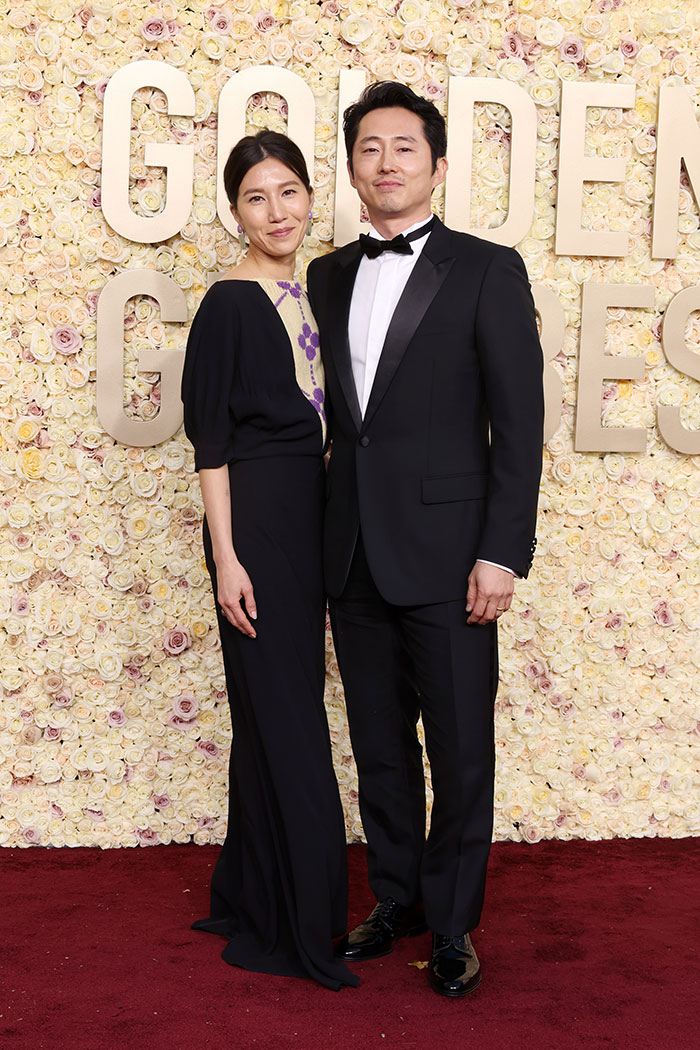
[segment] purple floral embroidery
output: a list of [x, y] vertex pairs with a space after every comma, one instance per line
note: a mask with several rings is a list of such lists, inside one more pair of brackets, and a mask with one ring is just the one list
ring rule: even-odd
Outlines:
[[[301, 285], [297, 282], [278, 281], [277, 284], [284, 292], [275, 303], [277, 310], [288, 294], [296, 301], [301, 315], [302, 327], [297, 339], [299, 347], [304, 351], [309, 364], [309, 373], [312, 389], [310, 393], [300, 385], [301, 391], [318, 412], [324, 423], [326, 422], [324, 391], [315, 374], [313, 363], [319, 354], [319, 335], [308, 322], [304, 309], [305, 297]], [[297, 382], [301, 378], [297, 374]]]

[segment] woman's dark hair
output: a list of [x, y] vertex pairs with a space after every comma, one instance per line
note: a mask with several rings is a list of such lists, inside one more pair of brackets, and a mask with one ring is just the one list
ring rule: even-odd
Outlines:
[[306, 162], [300, 149], [291, 139], [280, 133], [265, 129], [254, 135], [246, 136], [239, 140], [231, 151], [224, 167], [223, 180], [226, 193], [232, 207], [236, 205], [241, 184], [247, 173], [253, 166], [268, 158], [277, 159], [299, 178], [310, 194], [311, 188]]
[[345, 110], [343, 117], [343, 129], [348, 160], [352, 171], [352, 153], [357, 137], [360, 122], [364, 116], [375, 109], [384, 108], [403, 108], [415, 114], [422, 120], [425, 137], [430, 147], [434, 171], [439, 158], [445, 156], [447, 145], [445, 120], [433, 103], [419, 96], [403, 84], [387, 81], [370, 84], [362, 93], [359, 99]]

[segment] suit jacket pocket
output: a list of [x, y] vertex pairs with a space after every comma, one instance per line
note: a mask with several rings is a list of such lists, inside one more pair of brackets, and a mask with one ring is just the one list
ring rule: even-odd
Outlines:
[[422, 479], [422, 502], [426, 504], [440, 503], [482, 499], [486, 497], [488, 485], [488, 474], [467, 474], [432, 476]]

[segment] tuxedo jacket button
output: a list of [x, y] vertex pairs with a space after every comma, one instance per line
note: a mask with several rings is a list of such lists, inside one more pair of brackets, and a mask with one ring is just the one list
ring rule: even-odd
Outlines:
[[362, 448], [366, 447], [370, 444], [370, 440], [368, 436], [364, 435], [359, 439], [359, 443]]

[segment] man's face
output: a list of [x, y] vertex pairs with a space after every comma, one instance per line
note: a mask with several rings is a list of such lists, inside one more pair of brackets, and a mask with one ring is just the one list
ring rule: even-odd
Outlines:
[[430, 147], [424, 133], [423, 122], [416, 114], [399, 107], [376, 109], [364, 116], [360, 122], [352, 156], [351, 182], [367, 207], [372, 221], [379, 219], [405, 219], [408, 226], [429, 213], [432, 190], [445, 179], [447, 161], [441, 157], [434, 172]]

